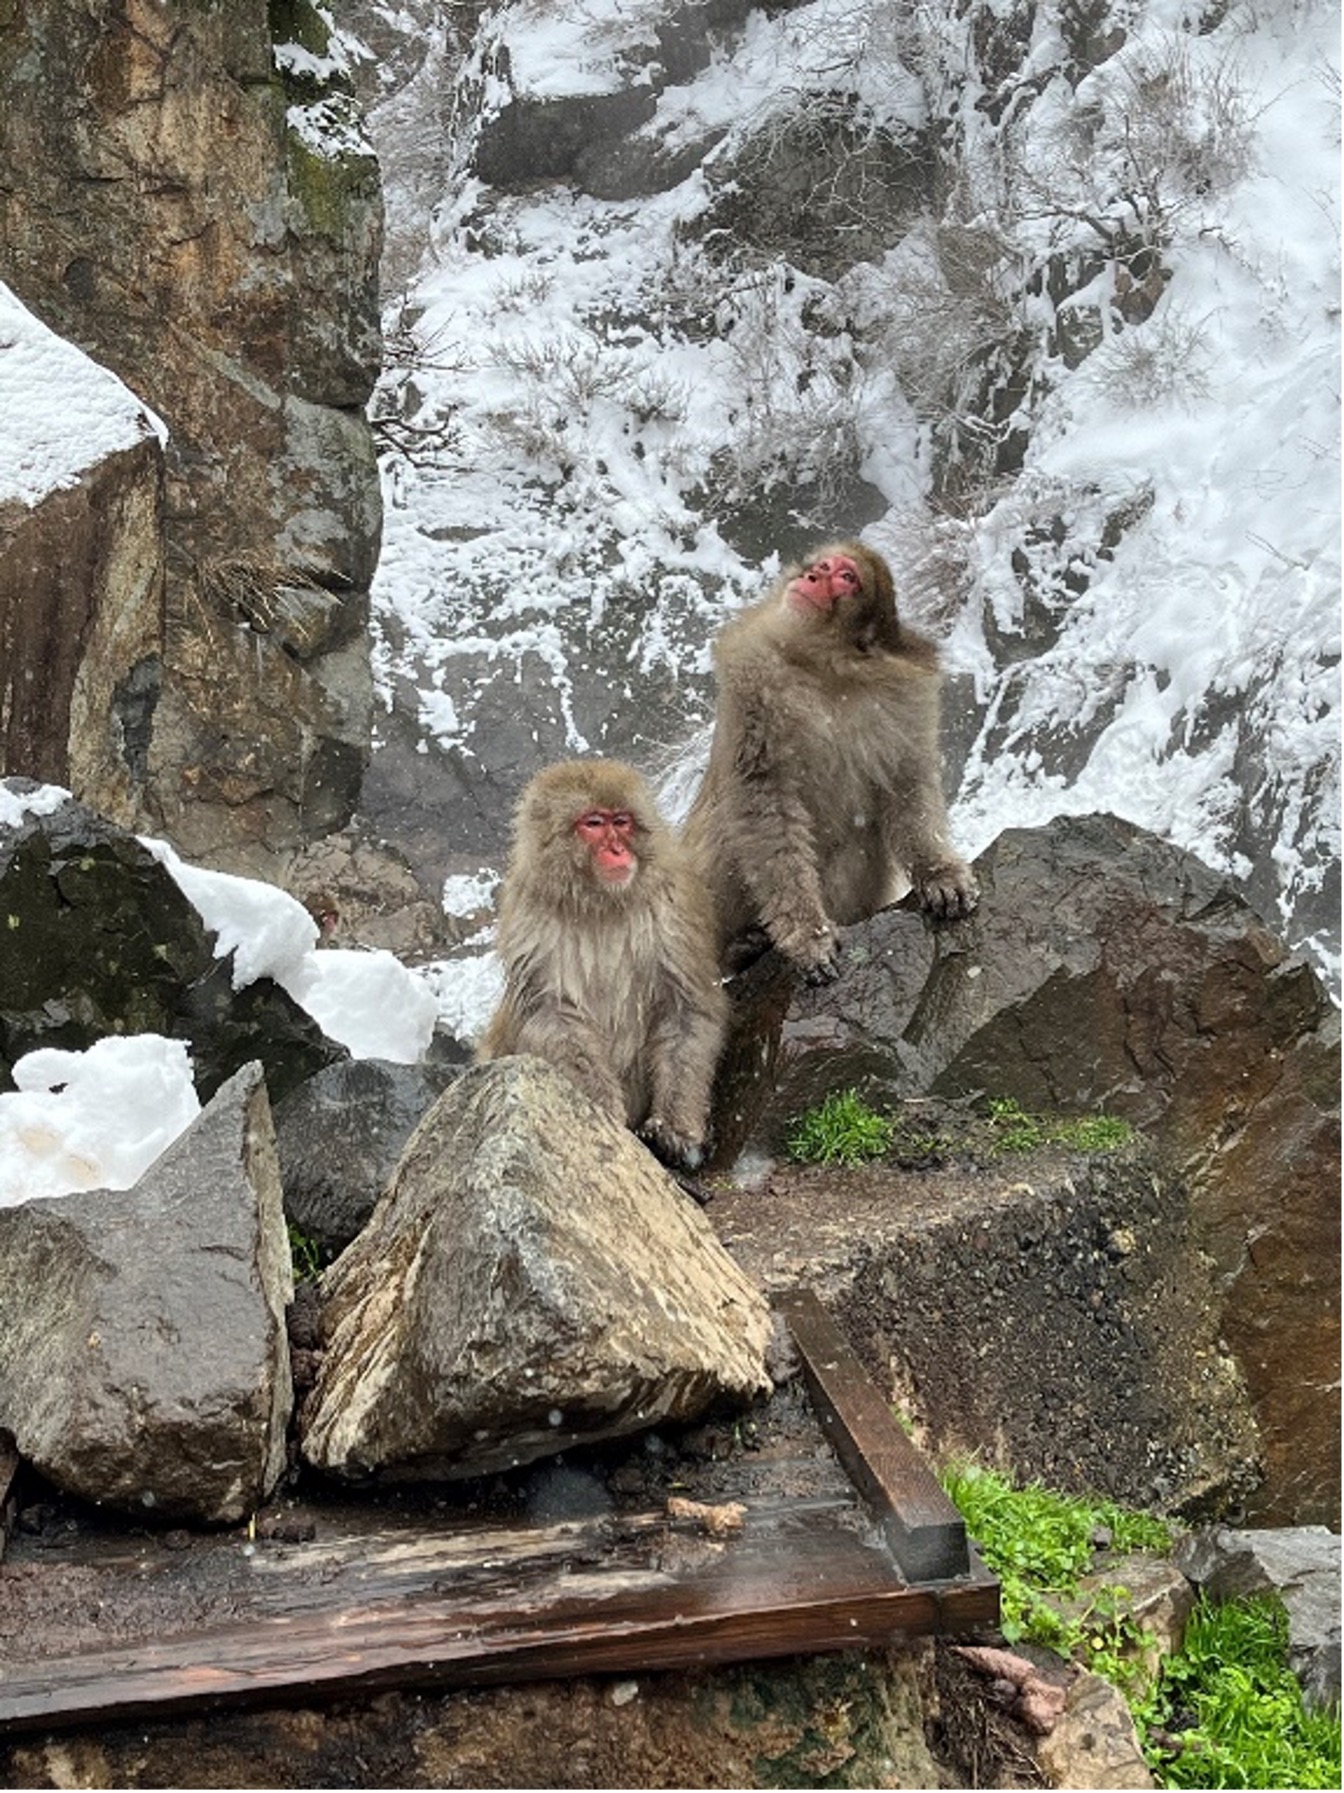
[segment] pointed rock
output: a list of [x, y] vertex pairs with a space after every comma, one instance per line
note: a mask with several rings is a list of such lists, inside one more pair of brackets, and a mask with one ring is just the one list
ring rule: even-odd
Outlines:
[[0, 1428], [12, 1431], [21, 1454], [66, 1492], [123, 1509], [206, 1523], [238, 1521], [266, 1496], [285, 1465], [285, 1435], [293, 1400], [284, 1314], [294, 1288], [270, 1112], [261, 1069], [255, 1062], [237, 1073], [130, 1191], [97, 1191], [38, 1200], [0, 1211]]
[[605, 1118], [561, 1077], [536, 1059], [508, 1058], [469, 1070], [442, 1096], [417, 1129], [368, 1225], [324, 1277], [326, 1356], [301, 1424], [303, 1454], [315, 1467], [349, 1476], [378, 1473], [387, 1479], [462, 1478], [504, 1469], [590, 1441], [697, 1415], [719, 1396], [747, 1398], [769, 1386], [763, 1358], [771, 1326], [765, 1300], [720, 1245], [702, 1214], [631, 1133]]

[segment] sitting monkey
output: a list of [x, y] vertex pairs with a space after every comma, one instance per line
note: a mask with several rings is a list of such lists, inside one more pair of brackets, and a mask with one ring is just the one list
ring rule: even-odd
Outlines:
[[711, 1085], [722, 1042], [727, 1003], [718, 977], [711, 903], [684, 850], [662, 819], [644, 780], [629, 765], [593, 759], [551, 765], [531, 780], [517, 808], [513, 848], [500, 896], [496, 947], [505, 971], [505, 992], [476, 1052], [478, 1060], [529, 1052], [549, 1061], [617, 1120], [635, 1130], [665, 1162], [693, 1169], [702, 1161], [708, 1129]]
[[854, 541], [819, 549], [802, 567], [786, 571], [766, 598], [727, 623], [716, 642], [717, 706], [708, 768], [683, 830], [685, 843], [716, 901], [721, 956], [753, 930], [763, 930], [775, 947], [814, 983], [838, 974], [839, 927], [867, 918], [912, 884], [922, 908], [944, 919], [968, 915], [978, 898], [974, 875], [949, 843], [939, 760], [939, 674], [935, 644], [899, 622], [890, 568], [878, 554]]

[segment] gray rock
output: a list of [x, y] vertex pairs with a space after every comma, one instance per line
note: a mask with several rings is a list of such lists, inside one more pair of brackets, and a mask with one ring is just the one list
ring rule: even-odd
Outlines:
[[266, 1496], [282, 1472], [292, 1395], [284, 1314], [293, 1286], [268, 1101], [258, 1064], [240, 1071], [130, 1191], [99, 1191], [40, 1200], [0, 1211], [0, 1427], [13, 1433], [21, 1453], [57, 1486], [84, 1499], [138, 1513], [208, 1523], [236, 1523]]
[[1220, 1526], [1197, 1531], [1181, 1541], [1176, 1560], [1186, 1575], [1216, 1601], [1273, 1590], [1281, 1596], [1288, 1616], [1290, 1662], [1309, 1701], [1317, 1706], [1339, 1705], [1341, 1689], [1340, 1537], [1323, 1526], [1314, 1525], [1261, 1530], [1235, 1530]]
[[769, 1386], [763, 1359], [771, 1327], [764, 1298], [721, 1248], [700, 1211], [630, 1133], [613, 1124], [540, 1061], [516, 1057], [471, 1069], [444, 1095], [417, 1128], [368, 1226], [322, 1279], [326, 1356], [301, 1418], [302, 1453], [313, 1466], [349, 1477], [377, 1473], [390, 1480], [469, 1477], [525, 1463], [570, 1446], [695, 1416], [721, 1396], [748, 1398]]
[[275, 1108], [275, 1127], [286, 1214], [307, 1235], [325, 1248], [344, 1248], [365, 1225], [415, 1126], [462, 1069], [462, 1065], [408, 1065], [353, 1059], [328, 1066], [284, 1098]]

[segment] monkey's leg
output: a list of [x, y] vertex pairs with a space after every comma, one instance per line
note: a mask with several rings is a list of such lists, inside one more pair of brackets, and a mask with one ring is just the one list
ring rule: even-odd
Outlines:
[[520, 1053], [530, 1053], [542, 1058], [563, 1074], [597, 1105], [623, 1125], [627, 1123], [626, 1103], [623, 1089], [610, 1064], [604, 1043], [596, 1031], [574, 1016], [553, 1010], [543, 1010], [529, 1016], [518, 1029], [514, 1050]]

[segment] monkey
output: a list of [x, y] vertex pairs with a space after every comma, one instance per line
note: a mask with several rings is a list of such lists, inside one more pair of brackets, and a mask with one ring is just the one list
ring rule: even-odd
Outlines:
[[936, 645], [899, 620], [891, 571], [882, 556], [857, 541], [844, 541], [819, 548], [800, 566], [785, 570], [767, 596], [729, 621], [713, 644], [718, 694], [707, 769], [685, 822], [682, 839], [716, 903], [721, 961], [731, 970], [734, 951], [753, 938], [773, 946], [812, 984], [838, 976], [839, 929], [869, 916], [900, 895], [908, 880], [922, 908], [936, 919], [968, 915], [979, 897], [974, 874], [949, 843], [939, 757], [940, 672]]
[[621, 761], [596, 759], [554, 763], [532, 778], [517, 806], [512, 849], [499, 896], [496, 947], [505, 972], [505, 992], [476, 1049], [478, 1062], [513, 1053], [532, 1053], [550, 1062], [614, 1118], [637, 1133], [664, 1163], [694, 1171], [703, 1160], [708, 1135], [711, 1086], [726, 1026], [727, 1000], [718, 974], [711, 898], [640, 774]]

